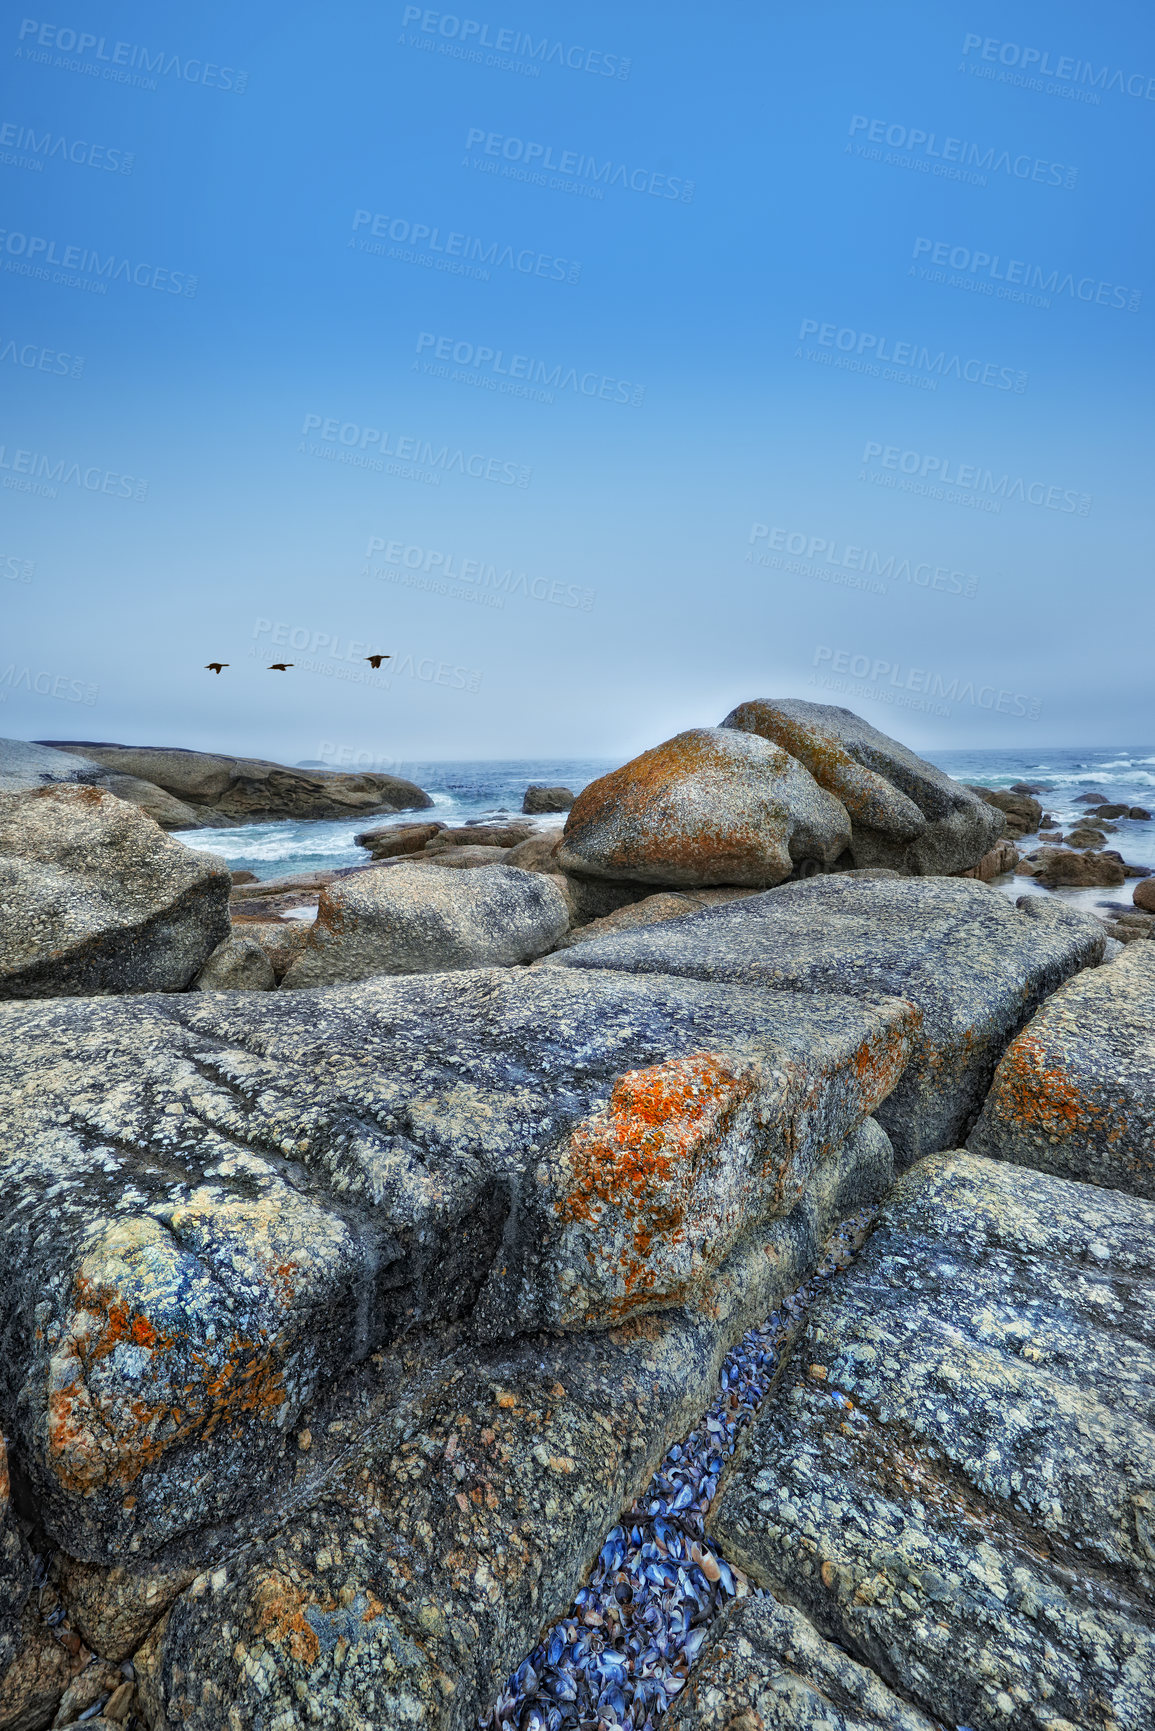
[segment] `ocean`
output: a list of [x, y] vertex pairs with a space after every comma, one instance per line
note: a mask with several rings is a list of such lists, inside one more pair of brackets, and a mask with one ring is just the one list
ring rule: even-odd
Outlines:
[[[924, 755], [956, 779], [999, 789], [1020, 781], [1045, 785], [1037, 798], [1067, 828], [1082, 809], [1076, 802], [1081, 792], [1102, 792], [1106, 801], [1155, 810], [1155, 748], [1037, 748], [927, 751]], [[575, 793], [618, 764], [611, 760], [555, 758], [539, 760], [413, 762], [392, 770], [427, 790], [434, 802], [427, 815], [452, 825], [508, 819], [521, 814], [522, 797], [529, 782], [568, 786]], [[181, 842], [222, 855], [232, 870], [250, 870], [260, 879], [363, 863], [368, 857], [352, 838], [363, 829], [420, 821], [420, 812], [330, 822], [285, 820], [224, 830], [210, 829], [178, 832]], [[1008, 894], [1049, 893], [1074, 905], [1100, 911], [1113, 903], [1130, 905], [1131, 881], [1118, 889], [1041, 891], [1024, 878], [1002, 880], [998, 887]], [[1155, 868], [1155, 821], [1119, 820], [1117, 834], [1108, 841], [1130, 862]]]

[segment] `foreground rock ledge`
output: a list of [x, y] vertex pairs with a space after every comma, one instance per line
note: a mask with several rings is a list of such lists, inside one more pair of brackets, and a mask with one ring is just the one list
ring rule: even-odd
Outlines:
[[1040, 897], [1022, 897], [1017, 907], [984, 885], [969, 879], [903, 879], [840, 874], [808, 880], [681, 919], [585, 943], [544, 959], [542, 970], [558, 967], [746, 982], [776, 991], [900, 996], [917, 1005], [922, 1017], [910, 1065], [878, 1115], [904, 1165], [927, 1152], [961, 1143], [973, 1125], [1005, 1046], [1043, 999], [1076, 971], [1102, 959], [1106, 933], [1099, 922]]
[[899, 1183], [856, 1265], [819, 1300], [785, 1370], [722, 1487], [710, 1530], [728, 1556], [807, 1615], [818, 1630], [935, 1719], [981, 1731], [1147, 1730], [1155, 1691], [1155, 1452], [1150, 1395], [1155, 1382], [1155, 1205], [956, 1151], [930, 1156]]
[[1155, 1201], [1155, 945], [1131, 945], [1111, 966], [1077, 976], [1047, 1001], [1003, 1055], [982, 1113], [967, 1143], [972, 1150], [1063, 1176], [1120, 1189]]
[[72, 1556], [102, 1563], [154, 1555], [184, 1534], [253, 1509], [276, 1477], [302, 1412], [342, 1373], [415, 1330], [462, 1330], [479, 1342], [542, 1328], [583, 1330], [693, 1299], [746, 1236], [795, 1207], [806, 1183], [891, 1091], [907, 1063], [918, 1012], [902, 999], [800, 995], [683, 980], [546, 969], [411, 976], [320, 992], [217, 994], [0, 1006], [0, 1132], [7, 1205], [0, 1226], [0, 1407], [47, 1529]]

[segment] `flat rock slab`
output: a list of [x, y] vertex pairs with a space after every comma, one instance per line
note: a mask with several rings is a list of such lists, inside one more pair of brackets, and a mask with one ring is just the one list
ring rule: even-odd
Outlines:
[[696, 915], [584, 944], [547, 958], [545, 965], [739, 981], [795, 992], [894, 994], [919, 1006], [922, 1027], [910, 1065], [878, 1115], [905, 1164], [934, 1149], [959, 1145], [975, 1121], [1003, 1049], [1042, 1000], [1074, 972], [1101, 958], [1106, 935], [1099, 923], [1040, 897], [1023, 898], [1017, 908], [981, 883], [965, 879], [905, 879], [837, 874], [796, 883]]
[[803, 1187], [892, 1089], [908, 1058], [915, 1011], [900, 999], [856, 1000], [595, 972], [481, 970], [371, 982], [326, 992], [215, 993], [0, 1006], [0, 1169], [7, 1199], [0, 1231], [0, 1411], [49, 1525], [72, 1556], [104, 1561], [128, 1544], [147, 1555], [190, 1526], [221, 1517], [255, 1493], [296, 1417], [335, 1376], [415, 1328], [465, 1327], [480, 1341], [542, 1327], [585, 1329], [690, 1298], [745, 1235], [795, 1207]]
[[641, 1318], [597, 1335], [537, 1339], [510, 1350], [458, 1353], [410, 1398], [386, 1389], [380, 1418], [370, 1365], [359, 1404], [349, 1402], [331, 1424], [316, 1423], [299, 1471], [326, 1445], [339, 1460], [309, 1492], [287, 1491], [273, 1534], [202, 1570], [134, 1661], [153, 1720], [205, 1731], [298, 1722], [299, 1702], [308, 1701], [319, 1725], [470, 1731], [546, 1626], [568, 1609], [609, 1528], [642, 1489], [668, 1445], [692, 1426], [715, 1391], [721, 1357], [746, 1328], [770, 1312], [815, 1267], [825, 1235], [840, 1217], [885, 1191], [891, 1156], [884, 1135], [870, 1122], [811, 1182], [797, 1208], [726, 1262], [702, 1306]]
[[725, 1555], [805, 1612], [817, 1628], [926, 1713], [978, 1731], [1147, 1730], [1155, 1693], [1155, 1205], [953, 1150], [930, 1157], [900, 1181], [857, 1263], [818, 1300], [784, 1373], [722, 1487], [710, 1531]]
[[981, 1115], [967, 1143], [973, 1151], [1059, 1175], [1155, 1199], [1155, 945], [1133, 944], [1109, 966], [1078, 975], [1047, 1001], [1003, 1055]]
[[768, 1595], [735, 1602], [707, 1640], [685, 1691], [677, 1697], [665, 1722], [674, 1731], [942, 1731], [941, 1725], [895, 1695], [874, 1672], [856, 1662], [841, 1648], [824, 1639], [800, 1611]]
[[104, 768], [94, 760], [32, 742], [10, 739], [0, 739], [0, 792], [13, 793], [31, 790], [54, 783], [74, 783], [91, 784], [101, 782], [106, 778]]

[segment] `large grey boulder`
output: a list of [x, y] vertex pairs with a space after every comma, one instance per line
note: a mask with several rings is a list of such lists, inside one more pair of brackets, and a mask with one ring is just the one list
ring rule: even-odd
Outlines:
[[716, 885], [770, 886], [790, 877], [828, 869], [848, 845], [851, 830], [845, 810], [788, 753], [751, 735], [713, 728], [696, 728], [674, 737], [588, 785], [578, 796], [567, 820], [557, 862], [560, 871], [593, 877], [681, 888]]
[[194, 989], [204, 991], [273, 990], [277, 983], [272, 960], [257, 937], [242, 931], [235, 931], [214, 950], [193, 983]]
[[786, 1368], [725, 1479], [708, 1529], [725, 1556], [805, 1613], [816, 1628], [935, 1721], [986, 1731], [1078, 1727], [1146, 1731], [1155, 1694], [1155, 1440], [1150, 1396], [1155, 1380], [1155, 1207], [1144, 1201], [956, 1151], [933, 1155], [900, 1181], [857, 1263], [817, 1301]]
[[666, 1447], [693, 1425], [716, 1390], [721, 1354], [811, 1272], [829, 1230], [844, 1214], [876, 1199], [887, 1185], [886, 1139], [868, 1121], [812, 1178], [796, 1208], [727, 1260], [698, 1304], [679, 1305], [638, 1325], [558, 1339], [543, 1335], [505, 1348], [459, 1349], [433, 1371], [418, 1369], [399, 1388], [374, 1364], [339, 1402], [311, 1413], [306, 1453], [296, 1446], [289, 1521], [279, 1510], [266, 1515], [263, 1536], [243, 1548], [218, 1540], [220, 1563], [211, 1555], [134, 1659], [151, 1722], [220, 1731], [224, 1703], [242, 1726], [294, 1722], [304, 1700], [317, 1724], [431, 1731], [470, 1731], [547, 1625], [568, 1609], [609, 1529], [642, 1488]]
[[800, 1610], [767, 1594], [733, 1603], [708, 1638], [684, 1692], [676, 1698], [664, 1723], [673, 1731], [839, 1731], [940, 1731], [940, 1725], [887, 1688], [878, 1675], [821, 1635]]
[[974, 1151], [1069, 1178], [1124, 1190], [1155, 1201], [1155, 945], [1145, 942], [1129, 945], [1112, 965], [1080, 973], [1047, 1001], [1003, 1054], [982, 1112], [966, 1144]]
[[972, 1128], [1005, 1047], [1040, 1003], [1070, 975], [1102, 958], [1106, 936], [1101, 923], [1042, 897], [1022, 897], [1018, 906], [974, 879], [920, 879], [842, 873], [793, 884], [707, 911], [578, 945], [546, 958], [545, 968], [602, 969], [748, 983], [791, 992], [890, 994], [914, 1002], [922, 1016], [913, 1057], [878, 1115], [904, 1165], [937, 1148], [957, 1146]]
[[564, 896], [549, 876], [498, 864], [482, 864], [468, 871], [445, 872], [407, 863], [358, 873], [325, 885], [320, 892], [317, 918], [281, 985], [285, 990], [359, 980], [378, 974], [422, 973], [482, 966], [523, 964], [548, 951], [569, 926], [569, 912]]
[[335, 819], [431, 806], [431, 797], [408, 780], [377, 772], [352, 773], [291, 767], [264, 760], [179, 748], [121, 745], [108, 743], [41, 741], [77, 752], [103, 766], [107, 771], [153, 784], [194, 810], [198, 822], [210, 826], [288, 818]]
[[792, 1212], [894, 1085], [908, 1054], [916, 1012], [902, 1001], [768, 992], [738, 986], [542, 968], [384, 978], [322, 993], [209, 993], [0, 1006], [0, 1163], [7, 1201], [0, 1222], [0, 1410], [43, 1524], [71, 1557], [109, 1564], [130, 1556], [142, 1562], [179, 1538], [262, 1507], [310, 1404], [370, 1355], [460, 1333], [477, 1344], [539, 1329], [605, 1329], [699, 1297], [728, 1256], [762, 1257], [767, 1226]]
[[171, 840], [137, 809], [95, 786], [54, 785], [0, 799], [0, 998], [184, 990], [229, 931], [229, 876], [224, 861]]
[[1003, 832], [1005, 816], [974, 792], [845, 708], [788, 699], [751, 701], [737, 706], [721, 725], [770, 740], [804, 764], [817, 782], [843, 803], [853, 828], [846, 863], [855, 867], [885, 866], [914, 875], [952, 874], [976, 865]]
[[0, 793], [14, 793], [32, 790], [55, 783], [93, 784], [104, 780], [104, 768], [92, 759], [53, 749], [41, 744], [12, 739], [0, 739]]

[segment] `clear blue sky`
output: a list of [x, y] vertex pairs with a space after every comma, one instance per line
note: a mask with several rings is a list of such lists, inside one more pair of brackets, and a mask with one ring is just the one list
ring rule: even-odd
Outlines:
[[[562, 4], [469, 0], [458, 13], [389, 4], [105, 5], [9, 12], [0, 34], [3, 334], [0, 733], [228, 748], [295, 760], [342, 748], [392, 758], [625, 754], [761, 694], [841, 701], [917, 745], [1105, 743], [1151, 739], [1152, 227], [1149, 188], [1155, 122], [1155, 31], [1149, 6], [817, 0], [794, 4]], [[362, 656], [392, 653], [374, 684]]]

